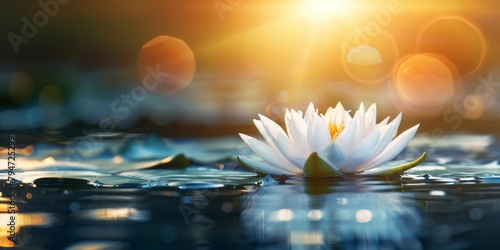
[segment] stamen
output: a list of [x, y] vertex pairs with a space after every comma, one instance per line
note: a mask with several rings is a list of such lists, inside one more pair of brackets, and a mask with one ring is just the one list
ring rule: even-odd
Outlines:
[[336, 123], [329, 123], [328, 126], [329, 131], [333, 142], [334, 141], [335, 141], [339, 133], [342, 132], [345, 127], [345, 124], [342, 124], [338, 126], [337, 125]]

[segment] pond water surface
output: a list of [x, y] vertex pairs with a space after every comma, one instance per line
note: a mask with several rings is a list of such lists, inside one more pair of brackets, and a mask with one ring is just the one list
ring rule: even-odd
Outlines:
[[[313, 179], [260, 176], [238, 164], [234, 156], [252, 154], [237, 137], [166, 139], [152, 135], [108, 134], [100, 143], [90, 144], [88, 138], [66, 138], [19, 135], [15, 136], [17, 142], [14, 179], [9, 179], [7, 148], [2, 149], [2, 173], [0, 227], [0, 246], [28, 249], [497, 249], [500, 244], [500, 170], [498, 163], [500, 147], [493, 135], [455, 134], [443, 140], [431, 140], [425, 135], [419, 135], [395, 161], [405, 161], [419, 156], [423, 150], [429, 155], [424, 163], [401, 176], [386, 178], [345, 177], [334, 179]], [[9, 236], [15, 236], [15, 242], [9, 240]]]

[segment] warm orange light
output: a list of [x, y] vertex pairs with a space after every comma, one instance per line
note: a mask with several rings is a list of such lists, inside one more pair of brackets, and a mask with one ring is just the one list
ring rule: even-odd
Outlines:
[[302, 4], [298, 4], [298, 8], [301, 14], [317, 19], [323, 19], [334, 16], [343, 15], [347, 15], [351, 14], [352, 10], [354, 10], [354, 6], [351, 1], [345, 0], [302, 0]]
[[[21, 227], [30, 226], [45, 226], [49, 225], [53, 223], [53, 218], [49, 214], [43, 213], [35, 213], [25, 214], [17, 213], [13, 214], [5, 213], [0, 213], [0, 247], [9, 247], [22, 246], [25, 242], [23, 241], [27, 239], [29, 240], [31, 236], [27, 235], [19, 234]], [[12, 235], [15, 235], [17, 242], [16, 244], [7, 238]]]
[[78, 213], [78, 218], [88, 220], [114, 221], [119, 220], [135, 220], [144, 221], [149, 219], [149, 214], [144, 211], [141, 211], [134, 208], [98, 208], [100, 209], [85, 210]]
[[482, 99], [479, 96], [475, 95], [467, 95], [464, 99], [463, 101], [464, 113], [467, 118], [472, 119], [476, 119], [481, 118], [484, 112], [484, 103]]
[[194, 55], [189, 46], [183, 40], [169, 36], [158, 36], [145, 44], [140, 50], [137, 67], [139, 78], [145, 88], [162, 93], [174, 93], [188, 86], [192, 81], [195, 71], [195, 60]]
[[404, 99], [412, 104], [424, 107], [431, 107], [445, 102], [454, 94], [454, 85], [453, 76], [448, 66], [439, 59], [429, 55], [418, 54], [403, 61], [397, 70], [395, 78], [397, 89]]
[[123, 158], [120, 156], [115, 156], [114, 158], [113, 156], [112, 162], [115, 164], [120, 164], [124, 162]]
[[392, 84], [393, 97], [398, 105], [408, 108], [411, 114], [424, 117], [431, 117], [438, 114], [446, 106], [452, 101], [458, 99], [462, 92], [461, 81], [457, 78], [458, 72], [452, 63], [444, 57], [436, 54], [413, 54], [404, 57], [397, 63], [394, 69], [392, 79]]
[[304, 51], [311, 34], [310, 30], [310, 26], [304, 23], [291, 23], [287, 21], [282, 21], [263, 26], [248, 32], [245, 51], [246, 58], [249, 66], [256, 74], [264, 78], [276, 80], [287, 79], [291, 79], [300, 74], [303, 68], [300, 66], [304, 64]]
[[43, 164], [46, 165], [51, 165], [55, 163], [56, 162], [54, 158], [52, 157], [48, 157], [43, 160], [42, 161]]
[[354, 32], [343, 41], [341, 47], [341, 57], [340, 59], [347, 74], [353, 79], [359, 82], [368, 84], [379, 83], [386, 79], [390, 74], [399, 57], [399, 51], [393, 36], [384, 31], [379, 31], [376, 36], [371, 36], [365, 32], [358, 30]]
[[[34, 148], [33, 145], [30, 145], [24, 148], [16, 148], [16, 154], [21, 155], [29, 156], [30, 155], [34, 152]], [[0, 154], [7, 154], [9, 151], [9, 149], [7, 148], [0, 147]]]
[[452, 16], [450, 17], [441, 17], [432, 21], [423, 27], [418, 40], [417, 47], [417, 52], [422, 53], [434, 53], [442, 55], [451, 60], [456, 66], [459, 72], [462, 77], [468, 77], [477, 71], [483, 64], [486, 52], [486, 43], [482, 33], [476, 25], [469, 21], [460, 17]]

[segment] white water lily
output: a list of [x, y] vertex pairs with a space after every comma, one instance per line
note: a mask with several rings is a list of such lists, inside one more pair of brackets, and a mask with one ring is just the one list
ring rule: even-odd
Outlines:
[[285, 120], [286, 133], [282, 127], [265, 116], [259, 114], [260, 120], [254, 120], [255, 125], [265, 141], [259, 140], [244, 134], [239, 134], [244, 142], [259, 156], [265, 161], [261, 161], [246, 157], [237, 157], [242, 163], [259, 171], [275, 175], [302, 175], [314, 177], [327, 176], [337, 176], [343, 174], [367, 174], [371, 175], [401, 173], [425, 160], [425, 152], [418, 160], [396, 167], [383, 165], [396, 157], [407, 145], [414, 136], [420, 124], [412, 127], [395, 137], [401, 121], [401, 113], [389, 123], [389, 117], [376, 124], [376, 104], [371, 105], [366, 112], [363, 103], [352, 118], [349, 112], [339, 102], [335, 108], [330, 107], [324, 115], [319, 113], [311, 102], [304, 114], [300, 111], [286, 109]]

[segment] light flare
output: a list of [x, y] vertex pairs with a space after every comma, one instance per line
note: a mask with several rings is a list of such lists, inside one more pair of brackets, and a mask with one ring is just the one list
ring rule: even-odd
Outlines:
[[302, 0], [301, 4], [297, 5], [298, 10], [301, 15], [311, 17], [317, 19], [326, 19], [333, 16], [346, 16], [351, 14], [356, 9], [356, 5], [352, 1], [342, 0]]
[[195, 62], [195, 57], [192, 50], [186, 42], [178, 38], [164, 35], [160, 35], [152, 39], [143, 45], [140, 51], [137, 62], [137, 70], [139, 78], [142, 84], [146, 89], [166, 94], [171, 94], [179, 91], [189, 86], [194, 76], [196, 67]]
[[371, 221], [373, 216], [372, 212], [369, 210], [364, 209], [356, 212], [356, 221], [360, 223], [367, 223]]
[[460, 101], [463, 95], [464, 87], [457, 69], [453, 62], [443, 55], [428, 53], [422, 53], [420, 54], [410, 54], [400, 59], [395, 66], [389, 87], [391, 96], [396, 105], [412, 115], [418, 117], [432, 118], [440, 114], [449, 106]]
[[422, 53], [434, 53], [443, 55], [450, 59], [455, 65], [463, 78], [471, 76], [481, 68], [484, 63], [487, 52], [487, 44], [480, 28], [472, 22], [462, 17], [456, 16], [443, 16], [435, 19], [431, 21], [422, 28], [417, 43], [417, 52]]

